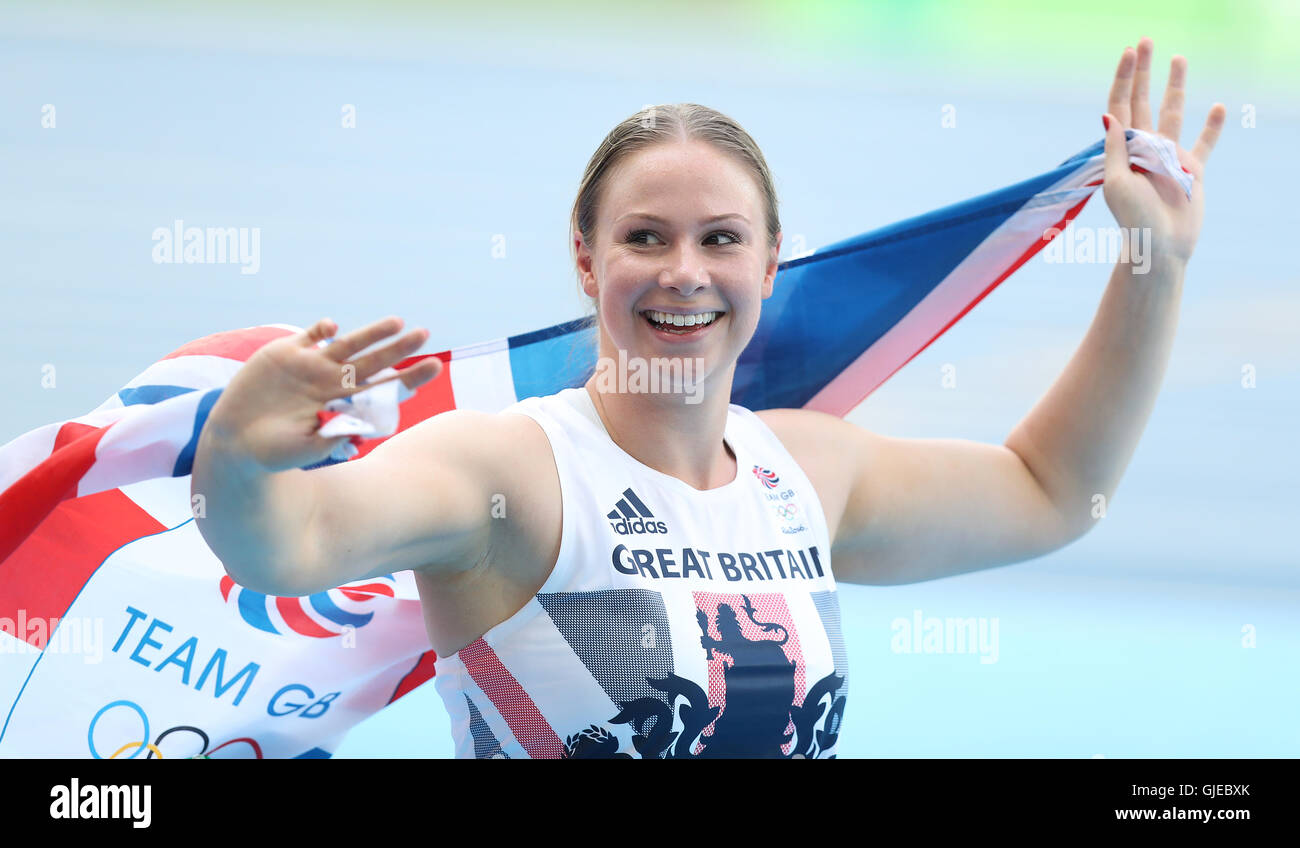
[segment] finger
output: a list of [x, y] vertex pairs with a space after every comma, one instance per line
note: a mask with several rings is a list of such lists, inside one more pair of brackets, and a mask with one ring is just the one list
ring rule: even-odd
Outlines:
[[1166, 91], [1160, 108], [1158, 133], [1177, 143], [1181, 130], [1187, 62], [1183, 56], [1174, 56], [1171, 61], [1170, 73]]
[[312, 346], [325, 339], [332, 337], [337, 331], [337, 326], [331, 319], [323, 318], [294, 337], [298, 344], [304, 347]]
[[428, 330], [418, 329], [410, 332], [390, 344], [351, 360], [348, 364], [355, 368], [354, 375], [358, 382], [365, 380], [379, 371], [396, 363], [419, 349], [428, 338]]
[[1226, 107], [1221, 103], [1216, 103], [1211, 109], [1207, 117], [1206, 123], [1192, 151], [1193, 156], [1204, 166], [1216, 144], [1226, 118]]
[[354, 393], [395, 380], [401, 380], [407, 389], [414, 390], [440, 375], [444, 366], [436, 356], [420, 362], [377, 380], [372, 380], [350, 391]]
[[1153, 48], [1152, 39], [1144, 37], [1138, 43], [1133, 92], [1131, 104], [1131, 124], [1133, 128], [1149, 131], [1152, 129], [1149, 99], [1149, 82]]
[[1136, 61], [1136, 52], [1130, 47], [1126, 47], [1121, 57], [1112, 86], [1109, 97], [1107, 112], [1121, 123], [1125, 127], [1130, 126], [1132, 92]]
[[333, 341], [324, 351], [328, 357], [338, 362], [344, 362], [371, 345], [400, 331], [403, 325], [402, 319], [392, 316], [343, 335]]
[[1122, 179], [1129, 167], [1129, 160], [1127, 150], [1127, 143], [1124, 129], [1114, 115], [1105, 115], [1103, 119], [1105, 130], [1104, 155], [1104, 167], [1103, 182], [1113, 184], [1115, 180]]
[[396, 379], [401, 379], [406, 388], [412, 390], [434, 379], [440, 375], [443, 369], [443, 363], [435, 355], [428, 358], [420, 361], [398, 371]]

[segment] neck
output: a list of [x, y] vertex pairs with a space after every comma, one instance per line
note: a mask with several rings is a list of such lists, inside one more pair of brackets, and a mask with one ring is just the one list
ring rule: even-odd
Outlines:
[[736, 459], [723, 440], [730, 396], [731, 373], [719, 379], [710, 379], [694, 397], [681, 393], [647, 393], [619, 392], [593, 375], [585, 387], [612, 440], [625, 452], [641, 463], [663, 473], [677, 478], [697, 489], [705, 490], [723, 486], [734, 480], [738, 472]]

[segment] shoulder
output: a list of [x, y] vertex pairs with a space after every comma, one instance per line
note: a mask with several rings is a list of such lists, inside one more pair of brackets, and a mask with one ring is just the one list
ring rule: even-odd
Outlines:
[[804, 409], [783, 408], [762, 410], [752, 413], [777, 436], [789, 452], [798, 459], [804, 456], [814, 460], [823, 455], [843, 455], [845, 448], [856, 447], [861, 438], [862, 429], [833, 415], [817, 411]]

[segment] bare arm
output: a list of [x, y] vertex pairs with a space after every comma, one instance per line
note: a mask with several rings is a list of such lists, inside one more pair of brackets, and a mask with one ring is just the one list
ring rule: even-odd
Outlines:
[[[313, 549], [307, 566], [300, 567], [294, 588], [302, 595], [353, 580], [414, 568], [432, 577], [467, 571], [482, 564], [490, 549], [502, 554], [516, 544], [526, 544], [532, 525], [523, 512], [553, 475], [545, 474], [551, 453], [535, 424], [523, 416], [457, 410], [442, 413], [392, 437], [363, 458], [308, 472], [313, 509], [302, 531]], [[506, 515], [505, 504], [510, 505], [509, 520], [496, 520]]]
[[827, 414], [802, 410], [771, 410], [761, 413], [811, 479], [825, 511], [831, 537], [834, 575], [841, 582], [886, 585], [920, 582], [1034, 558], [1067, 544], [1076, 535], [1018, 455], [1003, 446], [956, 439], [907, 439], [882, 436]]
[[[426, 338], [421, 331], [351, 360], [350, 356], [401, 328], [392, 318], [346, 335], [323, 349], [314, 344], [334, 331], [326, 320], [298, 337], [276, 340], [257, 352], [235, 376], [214, 407], [198, 442], [191, 489], [207, 501], [197, 527], [234, 580], [256, 591], [279, 596], [306, 595], [365, 578], [414, 568], [433, 578], [470, 570], [492, 558], [494, 566], [508, 570], [515, 563], [536, 564], [535, 549], [553, 551], [559, 535], [558, 479], [548, 442], [540, 426], [524, 415], [455, 410], [437, 415], [389, 438], [364, 457], [307, 471], [300, 468], [324, 457], [338, 440], [316, 436], [316, 413], [325, 399], [356, 391], [339, 386], [340, 367], [352, 365], [356, 379], [350, 386], [377, 385], [365, 379], [408, 354]], [[402, 371], [412, 388], [439, 372], [434, 359]]]
[[191, 478], [191, 495], [201, 497], [201, 509], [196, 510], [196, 525], [208, 545], [224, 565], [229, 575], [240, 584], [267, 594], [293, 594], [280, 591], [279, 574], [297, 572], [308, 558], [305, 535], [298, 531], [307, 524], [314, 507], [308, 472], [296, 469], [270, 473], [233, 442], [229, 434], [210, 424], [205, 426], [197, 446]]
[[1096, 497], [1112, 498], [1152, 410], [1171, 349], [1183, 277], [1179, 266], [1135, 276], [1123, 263], [1117, 267], [1092, 327], [1067, 367], [1048, 392], [1000, 446], [956, 439], [903, 439], [878, 435], [831, 416], [796, 409], [764, 413], [785, 442], [803, 454], [800, 460], [819, 490], [833, 534], [832, 556], [837, 580], [872, 584], [896, 584], [926, 581], [1039, 557], [1068, 544], [1094, 527]]
[[1183, 263], [1166, 260], [1137, 275], [1128, 263], [1117, 264], [1093, 324], [1063, 373], [1001, 446], [956, 439], [905, 439], [880, 436], [831, 416], [802, 410], [776, 410], [763, 413], [816, 483], [831, 524], [835, 574], [847, 582], [893, 584], [925, 581], [1042, 556], [1077, 539], [1094, 526], [1098, 497], [1111, 500], [1151, 414], [1170, 355], [1182, 289]]
[[[1227, 110], [1215, 103], [1192, 152], [1176, 147], [1180, 163], [1195, 178], [1190, 198], [1169, 179], [1131, 172], [1124, 139], [1125, 126], [1152, 131], [1147, 94], [1152, 44], [1147, 38], [1123, 52], [1110, 93], [1106, 123], [1104, 195], [1122, 229], [1142, 232], [1150, 262], [1118, 262], [1088, 333], [1062, 375], [1001, 446], [951, 439], [912, 440], [881, 437], [827, 415], [798, 410], [773, 410], [762, 414], [812, 478], [828, 517], [836, 576], [849, 582], [906, 584], [1029, 559], [1063, 546], [1091, 529], [1097, 495], [1110, 500], [1145, 428], [1169, 360], [1186, 266], [1199, 233], [1204, 206], [1204, 165], [1217, 140]], [[1159, 134], [1177, 143], [1181, 127], [1186, 61], [1175, 56], [1159, 118]]]
[[316, 472], [300, 469], [325, 457], [342, 438], [328, 439], [318, 436], [317, 413], [327, 401], [391, 379], [402, 379], [412, 388], [437, 374], [441, 365], [426, 360], [393, 377], [369, 380], [419, 347], [428, 334], [418, 330], [372, 352], [360, 352], [402, 329], [400, 319], [387, 319], [340, 337], [324, 348], [319, 343], [338, 329], [326, 318], [298, 335], [277, 339], [258, 349], [230, 380], [208, 416], [197, 446], [191, 482], [192, 495], [203, 497], [196, 523], [206, 542], [238, 583], [268, 594], [295, 594], [296, 589], [314, 584], [311, 576], [318, 571], [321, 554], [317, 536], [309, 532], [318, 506]]

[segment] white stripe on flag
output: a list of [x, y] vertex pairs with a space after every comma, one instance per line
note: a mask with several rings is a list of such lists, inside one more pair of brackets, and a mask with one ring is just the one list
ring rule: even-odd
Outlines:
[[40, 463], [47, 459], [52, 452], [59, 431], [63, 422], [40, 427], [17, 437], [0, 448], [0, 492], [6, 489]]
[[243, 362], [224, 357], [209, 355], [192, 355], [163, 360], [150, 365], [147, 369], [127, 383], [123, 388], [131, 388], [144, 385], [166, 385], [202, 389], [226, 385], [234, 374], [243, 366]]
[[[194, 517], [194, 508], [191, 507], [190, 476], [180, 477], [162, 477], [119, 486], [120, 491], [158, 522], [168, 528], [174, 528]], [[206, 507], [205, 502], [199, 501]]]
[[4, 725], [8, 706], [13, 703], [27, 678], [30, 671], [40, 657], [41, 652], [22, 639], [10, 634], [16, 633], [21, 622], [25, 631], [29, 628], [24, 616], [24, 621], [6, 620], [0, 630], [0, 706], [5, 707], [5, 713], [0, 713], [0, 726]]
[[181, 449], [192, 439], [196, 409], [204, 393], [196, 391], [147, 407], [147, 414], [126, 416], [104, 434], [97, 446], [95, 463], [84, 475], [78, 487], [78, 496], [84, 496], [144, 479], [171, 476]]
[[513, 379], [507, 342], [503, 339], [477, 346], [453, 351], [450, 366], [450, 374], [456, 409], [471, 409], [493, 413], [498, 412], [516, 402]]

